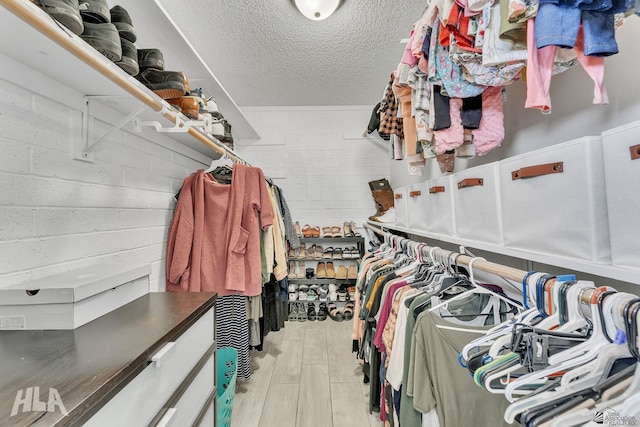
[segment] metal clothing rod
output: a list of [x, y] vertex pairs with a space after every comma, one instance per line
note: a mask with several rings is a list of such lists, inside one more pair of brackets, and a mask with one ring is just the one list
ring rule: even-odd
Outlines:
[[[521, 283], [529, 272], [506, 266], [481, 259], [476, 258], [473, 262], [473, 268], [479, 270]], [[424, 255], [445, 258], [454, 259], [458, 265], [468, 267], [474, 258], [466, 255], [429, 246], [425, 246], [421, 248]], [[372, 225], [368, 223], [363, 223], [364, 227], [383, 237], [398, 236], [383, 229]], [[593, 290], [587, 290], [582, 293], [580, 298], [582, 303], [589, 303]], [[411, 239], [405, 239], [411, 241]]]

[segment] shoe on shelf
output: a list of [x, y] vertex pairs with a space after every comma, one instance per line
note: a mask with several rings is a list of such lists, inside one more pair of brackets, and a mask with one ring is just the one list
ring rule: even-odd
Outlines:
[[230, 123], [226, 120], [223, 119], [222, 122], [224, 126], [225, 131], [224, 132], [224, 136], [221, 141], [232, 146], [234, 141], [233, 139], [232, 132], [232, 127]]
[[322, 227], [322, 237], [325, 238], [329, 237], [333, 237], [333, 234], [330, 226], [325, 226], [327, 227]]
[[337, 271], [336, 274], [335, 278], [339, 280], [343, 280], [347, 279], [348, 271], [346, 267], [342, 266], [340, 266]]
[[306, 301], [307, 298], [308, 286], [304, 285], [300, 285], [298, 288], [298, 299], [301, 301]]
[[139, 72], [139, 69], [137, 55], [137, 49], [134, 43], [120, 36], [120, 40], [122, 53], [120, 61], [115, 61], [116, 65], [123, 69], [126, 73], [132, 76], [136, 76]]
[[350, 222], [345, 222], [343, 223], [344, 237], [355, 237], [354, 233], [351, 231], [350, 226]]
[[347, 290], [347, 293], [348, 291], [350, 301], [355, 301], [356, 287], [354, 286], [349, 286]]
[[357, 230], [356, 223], [352, 221], [350, 223], [350, 230], [356, 238], [357, 237], [362, 237], [362, 236]]
[[86, 24], [88, 22], [93, 23], [107, 23], [111, 22], [111, 13], [108, 4], [106, 0], [79, 0], [78, 4], [81, 17]]
[[316, 245], [314, 244], [307, 249], [307, 253], [305, 254], [305, 258], [310, 259], [314, 259], [316, 251]]
[[328, 247], [323, 253], [322, 259], [331, 259], [333, 258], [333, 254], [334, 248], [332, 247]]
[[296, 258], [296, 254], [294, 249], [291, 246], [288, 251], [288, 255], [287, 255], [289, 260]]
[[194, 96], [182, 96], [177, 98], [167, 99], [167, 102], [171, 105], [177, 107], [184, 115], [193, 120], [198, 120], [199, 116], [199, 98]]
[[341, 228], [338, 226], [332, 226], [331, 229], [331, 237], [335, 237], [333, 238], [339, 237], [337, 238], [342, 237]]
[[288, 297], [289, 301], [297, 301], [298, 295], [297, 291], [293, 291], [295, 292], [289, 292]]
[[162, 53], [159, 49], [153, 48], [149, 48], [147, 49], [138, 49], [138, 62], [140, 70], [142, 71], [148, 68], [151, 68], [159, 70], [164, 70], [164, 58]]
[[328, 310], [329, 317], [331, 317], [331, 319], [335, 321], [340, 322], [343, 320], [343, 315], [339, 308], [334, 304], [330, 303], [327, 308]]
[[317, 314], [315, 308], [315, 304], [308, 304], [307, 312], [307, 316], [310, 321], [314, 321], [318, 320], [317, 318]]
[[[320, 302], [317, 314], [317, 320], [319, 321], [325, 321], [328, 315], [327, 304], [324, 302]], [[325, 300], [323, 301], [326, 301], [326, 296], [325, 294]]]
[[333, 259], [342, 259], [343, 257], [342, 253], [342, 249], [338, 248], [335, 248], [333, 252]]
[[319, 301], [323, 302], [327, 301], [328, 293], [327, 289], [321, 288], [318, 292], [319, 297]]
[[325, 263], [320, 261], [317, 265], [316, 272], [316, 277], [319, 279], [323, 279], [327, 278], [327, 268]]
[[298, 314], [297, 303], [291, 303], [293, 304], [289, 304], [289, 309], [288, 320], [291, 321], [297, 321], [298, 319]]
[[179, 72], [159, 70], [151, 68], [147, 68], [138, 74], [137, 79], [148, 88], [164, 99], [169, 99], [182, 97], [185, 92], [185, 78], [183, 73]]
[[335, 269], [333, 262], [327, 262], [326, 265], [326, 278], [328, 279], [332, 279], [336, 278], [336, 274]]
[[323, 247], [318, 245], [315, 250], [314, 257], [314, 259], [322, 259], [323, 257]]
[[347, 274], [347, 279], [357, 279], [357, 270], [355, 266], [352, 265], [348, 267]]
[[313, 237], [313, 232], [312, 228], [309, 224], [305, 224], [301, 231], [304, 238], [309, 238]]
[[315, 290], [311, 289], [310, 289], [307, 294], [307, 301], [315, 301], [317, 298], [317, 294]]
[[34, 3], [41, 8], [48, 14], [70, 30], [74, 34], [79, 35], [83, 33], [84, 27], [82, 18], [80, 14], [78, 0], [35, 0]]
[[338, 299], [338, 301], [342, 302], [346, 302], [347, 297], [347, 293], [345, 290], [341, 289], [337, 291]]
[[304, 279], [305, 277], [306, 272], [305, 269], [305, 265], [304, 261], [298, 261], [298, 268], [296, 273], [296, 277], [299, 279]]
[[[303, 303], [298, 303], [297, 309], [298, 317], [298, 321], [299, 321], [303, 322], [307, 320], [307, 314], [305, 306]], [[303, 299], [301, 298], [300, 298], [301, 300]]]
[[301, 231], [300, 225], [298, 221], [296, 221], [295, 224], [295, 230], [296, 234], [299, 238], [302, 237], [303, 237], [303, 235]]
[[288, 276], [286, 276], [290, 279], [294, 279], [297, 278], [296, 268], [297, 266], [295, 262], [291, 261], [289, 263], [289, 267]]
[[297, 292], [298, 286], [296, 284], [290, 283], [288, 285], [288, 291], [289, 293], [293, 292]]
[[122, 57], [122, 47], [117, 28], [112, 23], [93, 23], [84, 21], [84, 30], [80, 37], [95, 49], [110, 60], [114, 62], [120, 61]]
[[296, 258], [304, 258], [306, 254], [306, 245], [305, 243], [301, 243], [299, 248], [297, 254]]
[[118, 30], [120, 37], [125, 39], [132, 43], [136, 43], [137, 37], [136, 32], [134, 28], [130, 17], [127, 11], [122, 7], [118, 5], [112, 7], [110, 11], [110, 22], [114, 24]]

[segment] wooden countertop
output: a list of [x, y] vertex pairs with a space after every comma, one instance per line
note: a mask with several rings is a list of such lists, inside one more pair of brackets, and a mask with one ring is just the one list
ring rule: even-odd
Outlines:
[[[176, 339], [215, 304], [215, 293], [166, 293], [148, 294], [75, 330], [45, 331], [0, 331], [0, 426], [69, 426], [82, 424], [95, 413], [150, 363], [150, 358], [166, 343]], [[23, 412], [24, 406], [20, 406], [17, 414], [10, 416], [19, 392], [24, 399], [29, 388], [39, 387], [39, 401], [47, 405], [50, 395], [55, 399], [50, 408], [55, 412], [41, 411]], [[59, 407], [54, 404], [59, 398], [69, 415], [64, 416]], [[60, 397], [50, 394], [50, 389], [56, 389]]]

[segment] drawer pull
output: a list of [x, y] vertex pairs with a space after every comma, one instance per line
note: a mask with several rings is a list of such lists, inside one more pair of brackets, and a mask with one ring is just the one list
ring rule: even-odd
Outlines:
[[458, 185], [458, 189], [475, 186], [483, 186], [483, 179], [481, 178], [468, 178], [460, 181], [457, 185]]
[[638, 145], [637, 145], [629, 147], [632, 161], [633, 160], [640, 159], [640, 144]]
[[156, 427], [167, 427], [175, 417], [177, 412], [177, 408], [169, 408], [165, 413], [158, 423], [157, 422]]
[[395, 194], [394, 198], [397, 199], [402, 199], [403, 197], [403, 195], [401, 194]]
[[445, 192], [445, 187], [443, 186], [435, 186], [430, 188], [429, 189], [429, 193], [431, 194]]
[[525, 167], [518, 170], [512, 172], [512, 180], [515, 180], [523, 178], [530, 178], [548, 174], [561, 173], [563, 172], [563, 162], [556, 162], [547, 164]]
[[410, 197], [416, 197], [421, 196], [421, 191], [414, 191], [410, 192]]
[[172, 353], [175, 348], [175, 342], [168, 342], [156, 353], [152, 356], [151, 360], [156, 364], [156, 367], [160, 367], [162, 362], [162, 359], [168, 355], [168, 354]]

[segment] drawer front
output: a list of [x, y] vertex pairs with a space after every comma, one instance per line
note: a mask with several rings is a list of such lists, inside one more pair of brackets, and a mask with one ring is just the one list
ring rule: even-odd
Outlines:
[[508, 159], [500, 162], [500, 186], [505, 245], [513, 248], [595, 262], [610, 262], [610, 250], [601, 141], [600, 137], [586, 137]]
[[94, 415], [85, 425], [90, 426], [137, 426], [148, 425], [197, 363], [214, 341], [214, 314], [212, 308], [173, 343], [169, 343], [151, 357], [152, 362], [136, 377]]
[[164, 417], [162, 417], [156, 425], [156, 427], [178, 427], [189, 426], [193, 424], [201, 410], [207, 402], [208, 398], [214, 389], [214, 372], [215, 368], [214, 357], [212, 354], [200, 371], [182, 395], [177, 403], [167, 410]]
[[415, 184], [408, 188], [407, 206], [408, 228], [412, 230], [427, 232], [427, 203], [428, 191], [426, 181], [425, 183]]
[[407, 187], [402, 187], [394, 190], [394, 206], [396, 221], [395, 225], [402, 227], [407, 227], [408, 223], [407, 210]]
[[215, 398], [211, 400], [204, 416], [201, 420], [197, 425], [199, 427], [211, 427], [216, 425], [216, 409], [215, 405], [217, 400]]
[[457, 236], [461, 238], [496, 244], [502, 244], [502, 223], [499, 205], [499, 170], [497, 162], [472, 168], [454, 174], [453, 190], [455, 207], [456, 229]]
[[612, 264], [620, 266], [640, 268], [640, 227], [634, 222], [635, 216], [640, 210], [640, 158], [640, 122], [635, 122], [603, 133], [603, 149], [605, 168], [605, 176], [609, 225], [611, 236]]
[[434, 233], [446, 236], [455, 236], [453, 192], [453, 180], [451, 175], [431, 180], [427, 182], [427, 190], [428, 194], [427, 203], [428, 231]]

